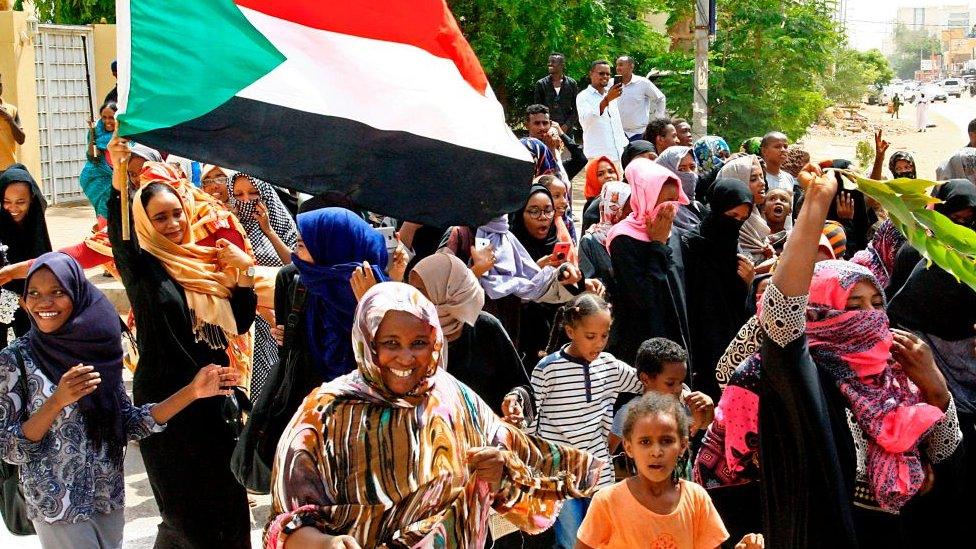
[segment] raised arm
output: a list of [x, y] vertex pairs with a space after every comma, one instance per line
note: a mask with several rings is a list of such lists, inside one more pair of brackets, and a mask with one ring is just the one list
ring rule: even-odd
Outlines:
[[890, 144], [882, 138], [882, 130], [878, 129], [875, 135], [875, 157], [870, 179], [878, 180], [882, 180], [882, 172], [885, 154]]
[[[143, 262], [140, 257], [140, 251], [130, 215], [130, 234], [132, 238], [127, 241], [122, 238], [121, 196], [119, 189], [114, 187], [116, 182], [113, 177], [113, 189], [109, 198], [108, 205], [109, 213], [107, 231], [112, 248], [113, 257], [120, 275], [129, 295], [130, 300], [133, 300], [133, 294], [130, 289], [138, 286], [141, 281], [145, 281], [147, 273]], [[108, 146], [114, 164], [113, 169], [118, 170], [123, 159], [127, 159], [130, 155], [127, 143], [124, 139], [114, 136]]]
[[789, 297], [807, 295], [812, 278], [818, 246], [826, 218], [837, 189], [837, 181], [833, 174], [823, 174], [819, 167], [809, 163], [800, 174], [801, 185], [806, 187], [804, 204], [780, 260], [779, 265], [771, 281], [783, 295]]
[[25, 144], [26, 136], [22, 128], [18, 113], [13, 114], [13, 115], [4, 108], [0, 108], [0, 114], [10, 127], [13, 136], [16, 142], [21, 145]]

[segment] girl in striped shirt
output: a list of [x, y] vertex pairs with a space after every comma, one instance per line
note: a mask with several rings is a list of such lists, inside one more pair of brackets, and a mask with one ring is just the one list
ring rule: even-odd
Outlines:
[[[613, 483], [607, 440], [612, 420], [613, 406], [620, 392], [642, 393], [642, 387], [635, 370], [604, 351], [607, 344], [612, 320], [609, 305], [597, 295], [586, 293], [578, 296], [559, 310], [551, 340], [555, 340], [559, 329], [563, 329], [570, 342], [540, 361], [533, 371], [531, 381], [538, 409], [536, 431], [538, 435], [553, 442], [563, 443], [594, 454], [603, 464], [599, 486], [606, 487]], [[589, 505], [589, 499], [575, 499], [565, 503], [555, 524], [556, 547], [573, 548], [576, 543], [576, 533]]]

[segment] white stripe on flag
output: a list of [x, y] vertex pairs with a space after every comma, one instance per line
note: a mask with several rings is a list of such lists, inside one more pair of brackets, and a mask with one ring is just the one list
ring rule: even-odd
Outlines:
[[313, 113], [359, 121], [377, 129], [406, 132], [460, 146], [531, 162], [531, 155], [518, 141], [505, 122], [503, 110], [491, 93], [487, 98], [478, 93], [464, 80], [452, 61], [435, 56], [415, 46], [360, 37], [315, 29], [241, 7], [244, 16], [288, 59], [272, 71], [237, 94], [241, 97]]
[[116, 116], [124, 115], [126, 109], [130, 85], [131, 65], [131, 16], [129, 0], [116, 0], [116, 44], [118, 109]]

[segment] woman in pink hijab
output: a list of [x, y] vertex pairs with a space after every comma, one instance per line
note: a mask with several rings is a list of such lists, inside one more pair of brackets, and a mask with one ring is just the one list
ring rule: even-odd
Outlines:
[[631, 162], [626, 169], [626, 178], [631, 184], [630, 214], [611, 228], [606, 238], [606, 247], [610, 253], [617, 298], [613, 300], [614, 315], [629, 321], [614, 323], [611, 330], [609, 351], [628, 364], [634, 362], [638, 348], [643, 341], [655, 337], [666, 337], [687, 347], [689, 339], [685, 312], [684, 271], [680, 245], [679, 229], [673, 228], [672, 223], [679, 205], [690, 203], [677, 177], [668, 169], [648, 159], [640, 158]]

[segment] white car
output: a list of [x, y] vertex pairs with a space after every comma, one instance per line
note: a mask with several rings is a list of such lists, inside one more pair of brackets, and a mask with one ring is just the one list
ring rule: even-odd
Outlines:
[[929, 83], [922, 86], [919, 93], [923, 93], [930, 102], [934, 102], [938, 101], [947, 102], [948, 95], [943, 87], [935, 83]]
[[941, 87], [944, 89], [946, 94], [960, 98], [966, 87], [962, 79], [946, 79], [941, 83]]
[[898, 94], [902, 104], [914, 102], [917, 92], [898, 85], [891, 85], [884, 88], [881, 95], [881, 104], [884, 105], [891, 103], [895, 94]]

